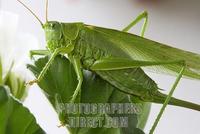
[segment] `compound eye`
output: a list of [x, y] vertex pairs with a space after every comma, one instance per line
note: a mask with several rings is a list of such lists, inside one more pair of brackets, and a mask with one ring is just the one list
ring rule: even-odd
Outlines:
[[55, 24], [51, 23], [50, 22], [50, 27], [53, 28], [54, 28]]

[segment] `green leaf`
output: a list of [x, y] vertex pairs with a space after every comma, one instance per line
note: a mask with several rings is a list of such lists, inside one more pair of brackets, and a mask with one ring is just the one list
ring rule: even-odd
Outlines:
[[[82, 103], [131, 103], [131, 100], [129, 100], [129, 95], [126, 94], [121, 92], [114, 87], [110, 84], [102, 79], [98, 76], [93, 74], [94, 73], [88, 73], [88, 71], [84, 73], [84, 81], [82, 87], [82, 92], [81, 97]], [[119, 116], [128, 117], [129, 121], [128, 120], [129, 123], [127, 128], [98, 128], [82, 129], [78, 132], [81, 134], [101, 134], [101, 133], [105, 134], [141, 134], [142, 130], [136, 127], [138, 127], [138, 122], [140, 122], [139, 118], [142, 114], [142, 116], [146, 116], [148, 117], [148, 112], [147, 115], [146, 115], [143, 113], [142, 113], [138, 115], [136, 114], [119, 114], [121, 115], [116, 114], [112, 115], [108, 115], [108, 116], [113, 117], [113, 116], [117, 117]], [[144, 108], [146, 107], [142, 107], [142, 109], [142, 110], [146, 110]], [[141, 101], [142, 106], [143, 106], [143, 103]], [[140, 133], [139, 133], [139, 129], [140, 131]]]
[[23, 106], [20, 102], [11, 96], [12, 95], [8, 93], [10, 92], [2, 86], [0, 86], [0, 134], [43, 134], [45, 133], [36, 122], [36, 121], [33, 115], [30, 113], [28, 109]]
[[[64, 114], [59, 108], [60, 103], [69, 103], [70, 100], [76, 88], [78, 82], [77, 77], [72, 64], [66, 58], [61, 56], [57, 56], [49, 69], [45, 75], [42, 81], [38, 83], [41, 88], [58, 113], [61, 122], [67, 122], [66, 120], [69, 115]], [[131, 103], [129, 96], [119, 91], [114, 87], [93, 73], [84, 70], [84, 78], [81, 93], [81, 103]], [[80, 128], [76, 129], [68, 128], [72, 134], [138, 134], [135, 130], [137, 126], [138, 121], [138, 117], [136, 114], [127, 115], [125, 116], [129, 116], [130, 126], [127, 128], [120, 129], [122, 128]], [[49, 58], [50, 57], [44, 57], [46, 58], [41, 58], [35, 62], [35, 65], [29, 65], [27, 66], [37, 77]], [[105, 116], [111, 117], [112, 115], [100, 115]], [[95, 116], [100, 116], [98, 115], [92, 115]], [[80, 116], [85, 116], [84, 114]], [[114, 116], [118, 115], [113, 115]]]
[[143, 103], [142, 104], [142, 108], [141, 106], [142, 113], [138, 115], [138, 122], [137, 127], [141, 129], [142, 130], [143, 130], [145, 126], [149, 116], [151, 108], [151, 103], [145, 102]]
[[[120, 131], [120, 129], [116, 128], [93, 128], [87, 129], [89, 128], [84, 128], [80, 130], [78, 134], [121, 134]], [[135, 134], [137, 134], [136, 132]]]
[[[62, 58], [59, 56], [57, 56], [51, 65], [51, 66], [47, 71], [47, 72], [43, 78], [38, 84], [39, 86], [43, 91], [45, 95], [51, 103], [55, 109], [58, 114], [59, 118], [62, 123], [62, 124], [66, 122], [67, 115], [62, 112], [64, 111], [60, 110], [60, 104], [69, 103], [69, 102], [71, 99], [75, 89], [78, 83], [75, 71], [74, 70], [73, 66], [66, 58]], [[49, 59], [51, 57], [46, 56], [46, 57], [38, 59], [39, 60], [35, 61], [35, 65], [27, 65], [27, 68], [33, 72], [36, 77], [37, 77]], [[74, 133], [75, 130], [76, 132], [76, 129], [68, 129], [72, 132], [70, 133]]]
[[[73, 94], [77, 84], [78, 83], [75, 71], [74, 70], [73, 66], [66, 58], [62, 58], [59, 56], [57, 56], [45, 75], [42, 80], [38, 83], [41, 89], [42, 89], [46, 96], [53, 105], [55, 108], [56, 106], [57, 97], [61, 99], [63, 103], [69, 102]], [[45, 58], [41, 58], [35, 62], [35, 66], [33, 65], [27, 65], [27, 68], [33, 72], [35, 76], [38, 76], [40, 72], [44, 66], [47, 62], [49, 58], [50, 57], [43, 57]]]
[[84, 73], [84, 79], [81, 92], [81, 102], [84, 103], [107, 103], [109, 100], [113, 92], [116, 88], [112, 86], [108, 83], [100, 78], [99, 76], [95, 75], [88, 71]]

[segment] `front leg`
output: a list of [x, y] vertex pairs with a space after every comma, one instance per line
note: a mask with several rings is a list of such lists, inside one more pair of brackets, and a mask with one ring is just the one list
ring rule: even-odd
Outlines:
[[[44, 67], [37, 78], [37, 79], [30, 81], [27, 83], [25, 84], [29, 85], [33, 85], [34, 83], [38, 83], [43, 77], [44, 75], [47, 71], [54, 59], [60, 52], [61, 51], [65, 48], [57, 48], [53, 53], [51, 56], [49, 60]], [[41, 55], [42, 55], [41, 52], [40, 54], [38, 50], [37, 52], [37, 56], [38, 54]], [[45, 54], [46, 53], [44, 50], [45, 53], [42, 54]], [[36, 52], [35, 50], [34, 52]]]
[[70, 58], [73, 64], [75, 71], [77, 75], [78, 84], [75, 90], [71, 100], [70, 102], [74, 103], [79, 93], [80, 96], [81, 92], [81, 88], [83, 80], [83, 78], [82, 69], [80, 68], [82, 68], [80, 60], [80, 58], [76, 57], [75, 58], [74, 56]]

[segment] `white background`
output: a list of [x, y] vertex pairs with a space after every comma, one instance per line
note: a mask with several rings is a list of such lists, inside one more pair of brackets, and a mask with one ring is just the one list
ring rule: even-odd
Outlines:
[[[54, 20], [68, 22], [81, 21], [89, 24], [118, 29], [122, 29], [141, 12], [146, 9], [149, 13], [149, 25], [145, 37], [176, 47], [195, 52], [200, 53], [200, 7], [199, 9], [200, 1], [198, 0], [50, 0], [49, 13], [49, 19]], [[184, 134], [196, 134], [200, 133], [200, 113], [192, 110], [172, 106], [168, 106], [156, 129], [155, 134], [177, 134], [179, 133]], [[24, 104], [29, 107], [31, 111], [36, 117], [38, 122], [48, 134], [65, 134], [66, 132], [65, 128], [58, 128], [59, 122], [54, 111], [42, 94], [37, 86], [30, 89], [29, 95]], [[45, 46], [45, 43], [43, 31], [36, 19], [15, 0], [1, 0], [1, 9], [3, 9], [17, 13], [20, 17], [19, 31], [31, 33], [36, 36], [43, 47]], [[183, 79], [176, 90], [174, 96], [200, 104], [200, 81], [195, 81]], [[166, 90], [170, 88], [175, 78], [169, 76], [153, 74], [150, 74], [159, 85], [162, 88]], [[24, 0], [36, 13], [44, 22], [44, 9], [45, 1], [43, 0], [32, 1]], [[160, 108], [161, 105], [153, 104], [151, 113], [144, 132], [148, 133]], [[138, 34], [139, 33], [140, 25], [139, 25], [130, 32]]]

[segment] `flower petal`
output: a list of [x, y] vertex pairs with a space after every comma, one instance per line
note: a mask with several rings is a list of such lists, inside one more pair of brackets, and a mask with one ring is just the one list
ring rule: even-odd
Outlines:
[[14, 61], [15, 64], [13, 68], [13, 71], [17, 71], [21, 74], [25, 74], [24, 75], [28, 73], [26, 67], [26, 65], [29, 61], [30, 63], [29, 56], [29, 51], [32, 49], [38, 49], [38, 42], [36, 38], [33, 35], [25, 33], [19, 33], [17, 32], [18, 22], [18, 16], [17, 14], [5, 11], [0, 11], [0, 55], [2, 59], [4, 71], [7, 71], [11, 65], [12, 62]]
[[4, 69], [8, 69], [12, 62], [11, 54], [12, 54], [13, 49], [12, 45], [14, 42], [15, 37], [17, 29], [18, 21], [18, 16], [15, 14], [8, 12], [4, 11], [0, 11], [0, 54], [2, 58], [3, 63], [3, 67]]

